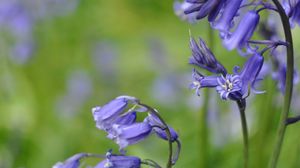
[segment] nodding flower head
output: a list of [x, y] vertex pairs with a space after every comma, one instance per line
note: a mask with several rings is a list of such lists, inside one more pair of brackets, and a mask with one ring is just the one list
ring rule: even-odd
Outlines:
[[219, 14], [220, 10], [220, 7], [223, 3], [223, 1], [221, 0], [187, 0], [181, 4], [187, 5], [185, 4], [191, 4], [184, 10], [184, 14], [188, 15], [195, 14], [193, 17], [195, 17], [195, 19], [199, 20], [207, 16], [208, 16], [209, 20], [212, 18], [215, 18], [218, 12]]
[[285, 10], [286, 13], [290, 19], [290, 23], [291, 27], [294, 27], [296, 22], [299, 26], [300, 24], [300, 1], [298, 0], [290, 1], [292, 0], [284, 0], [283, 2], [283, 6]]
[[256, 28], [260, 18], [259, 14], [255, 11], [251, 10], [253, 11], [248, 11], [241, 20], [235, 31], [233, 33], [223, 37], [223, 44], [228, 50], [232, 50], [235, 48], [241, 49], [246, 46], [246, 45], [248, 41], [252, 36]]
[[192, 37], [190, 40], [190, 47], [192, 51], [192, 56], [190, 59], [189, 63], [200, 67], [209, 71], [217, 74], [222, 73], [220, 74], [225, 74], [227, 73], [226, 70], [222, 64], [217, 61], [214, 55], [201, 38], [199, 38], [199, 46], [196, 42]]
[[113, 154], [110, 152], [109, 151], [106, 155], [106, 159], [101, 162], [94, 167], [97, 168], [140, 168], [141, 166], [141, 159], [137, 157], [133, 156], [117, 155]]
[[99, 129], [107, 131], [111, 129], [112, 126], [116, 119], [120, 117], [123, 114], [129, 103], [135, 104], [139, 101], [136, 98], [127, 96], [120, 96], [109, 102], [103, 106], [102, 107], [98, 106], [93, 108], [92, 111], [95, 122], [96, 120], [96, 125]]
[[184, 11], [188, 9], [194, 5], [192, 3], [184, 2], [180, 3], [182, 2], [175, 1], [173, 6], [175, 14], [180, 18], [183, 20], [186, 20], [191, 23], [195, 23], [197, 19], [196, 20], [196, 15], [198, 14], [194, 13], [185, 14]]
[[232, 26], [233, 20], [234, 17], [236, 16], [239, 9], [243, 0], [235, 0], [233, 1], [226, 1], [222, 12], [220, 17], [216, 21], [212, 22], [212, 26], [213, 28], [218, 30], [224, 33], [227, 33]]
[[114, 140], [120, 147], [121, 150], [128, 146], [129, 145], [135, 144], [143, 140], [149, 136], [152, 130], [152, 129], [151, 125], [147, 122], [140, 122], [138, 123], [134, 123], [130, 125], [120, 125], [114, 124], [113, 127], [112, 131], [110, 131], [107, 137]]
[[[153, 128], [153, 130], [159, 138], [166, 140], [168, 140], [168, 137], [165, 130], [166, 129], [165, 127], [159, 119], [158, 117], [150, 114], [149, 113], [148, 117], [145, 118], [145, 122], [146, 120]], [[170, 138], [171, 142], [177, 141], [176, 140], [178, 139], [178, 135], [177, 133], [172, 127], [168, 126], [170, 132], [171, 140]]]

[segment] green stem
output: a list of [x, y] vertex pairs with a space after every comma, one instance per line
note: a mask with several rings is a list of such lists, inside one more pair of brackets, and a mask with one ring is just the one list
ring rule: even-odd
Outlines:
[[244, 149], [244, 168], [247, 168], [248, 166], [249, 151], [248, 134], [247, 123], [245, 111], [246, 106], [246, 102], [245, 99], [241, 99], [241, 100], [236, 101], [240, 112], [241, 122], [243, 135]]
[[140, 105], [147, 108], [150, 112], [152, 114], [157, 117], [161, 121], [165, 128], [164, 128], [167, 135], [169, 147], [169, 153], [167, 165], [167, 168], [172, 168], [173, 164], [173, 150], [171, 136], [170, 130], [166, 123], [156, 110], [149, 106], [145, 104], [139, 103], [139, 105]]
[[280, 16], [284, 31], [285, 37], [286, 42], [288, 43], [286, 48], [287, 52], [287, 67], [286, 78], [285, 93], [283, 109], [281, 116], [277, 135], [277, 139], [274, 150], [271, 160], [270, 165], [271, 168], [275, 168], [277, 165], [278, 159], [280, 154], [283, 141], [286, 129], [286, 121], [288, 117], [290, 107], [293, 88], [293, 78], [294, 62], [293, 43], [291, 30], [288, 16], [286, 14], [282, 6], [278, 0], [273, 0], [273, 1], [277, 8]]
[[[209, 135], [207, 118], [208, 114], [209, 106], [209, 96], [210, 94], [208, 89], [203, 92], [203, 105], [200, 112], [199, 117], [200, 123], [199, 121], [200, 138], [199, 136], [200, 142], [200, 151], [201, 151], [199, 160], [200, 162], [201, 167], [209, 167], [209, 159], [210, 153], [209, 155], [210, 150]], [[208, 40], [207, 40], [209, 48], [213, 53], [214, 46], [213, 41], [214, 43], [214, 38], [213, 29], [210, 28], [210, 24], [208, 24]]]

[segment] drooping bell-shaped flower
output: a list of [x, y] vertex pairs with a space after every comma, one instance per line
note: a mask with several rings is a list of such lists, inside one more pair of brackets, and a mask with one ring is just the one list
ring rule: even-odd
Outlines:
[[199, 38], [199, 46], [196, 42], [192, 37], [190, 40], [190, 47], [192, 51], [192, 56], [190, 59], [189, 63], [200, 67], [209, 71], [217, 74], [222, 73], [220, 74], [225, 74], [227, 73], [226, 70], [222, 64], [217, 61], [214, 55], [201, 38]]
[[197, 19], [196, 20], [196, 15], [198, 14], [194, 13], [185, 14], [184, 11], [188, 9], [194, 5], [192, 3], [184, 2], [180, 3], [182, 2], [175, 1], [173, 6], [175, 14], [180, 18], [183, 20], [186, 20], [191, 23], [195, 23]]
[[236, 29], [233, 33], [223, 37], [223, 44], [228, 50], [232, 50], [235, 48], [241, 49], [246, 46], [246, 45], [248, 41], [252, 36], [256, 28], [260, 18], [259, 14], [255, 11], [251, 10], [246, 13], [241, 20]]
[[96, 165], [94, 168], [140, 168], [141, 166], [141, 159], [137, 157], [133, 156], [118, 155], [112, 154], [109, 151], [106, 155], [106, 159]]
[[[152, 114], [149, 114], [145, 119], [145, 121], [149, 123], [152, 127], [154, 132], [155, 132], [157, 136], [161, 138], [161, 139], [168, 140], [168, 138], [167, 134], [165, 130], [166, 129], [165, 127], [158, 117]], [[177, 133], [172, 127], [168, 126], [170, 133], [170, 138], [171, 142], [173, 142], [177, 140], [178, 139], [178, 135]]]
[[236, 16], [239, 9], [243, 0], [236, 0], [232, 1], [228, 0], [225, 3], [224, 8], [223, 6], [223, 11], [221, 15], [216, 21], [212, 23], [212, 27], [224, 33], [227, 33], [232, 26], [233, 18]]
[[129, 145], [135, 144], [143, 140], [149, 136], [152, 130], [152, 128], [150, 124], [146, 122], [140, 122], [138, 123], [134, 123], [130, 125], [120, 125], [114, 124], [112, 129], [107, 137], [115, 141], [119, 146], [121, 150], [128, 146]]
[[283, 2], [282, 3], [286, 13], [290, 19], [290, 23], [291, 27], [294, 27], [296, 23], [297, 24], [300, 25], [300, 1], [298, 0], [283, 0]]
[[80, 153], [78, 154], [77, 154], [69, 158], [64, 162], [59, 162], [55, 164], [52, 168], [79, 168], [80, 164], [80, 159], [82, 159], [82, 158], [87, 156], [87, 154], [85, 153]]
[[103, 106], [102, 107], [98, 106], [92, 109], [93, 116], [96, 123], [97, 128], [107, 131], [111, 129], [112, 125], [114, 122], [124, 111], [126, 109], [129, 102], [134, 102], [138, 101], [136, 98], [127, 96], [121, 96], [109, 102]]

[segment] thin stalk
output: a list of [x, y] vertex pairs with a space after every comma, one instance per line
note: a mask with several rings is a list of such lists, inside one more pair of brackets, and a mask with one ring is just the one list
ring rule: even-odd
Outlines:
[[246, 102], [245, 99], [243, 99], [236, 101], [237, 104], [240, 112], [241, 122], [243, 135], [244, 149], [244, 168], [247, 168], [248, 166], [249, 151], [248, 134], [247, 122], [246, 117], [245, 110], [246, 106]]
[[[203, 105], [201, 109], [200, 110], [199, 118], [200, 122], [199, 121], [200, 138], [199, 136], [200, 142], [200, 150], [201, 152], [199, 156], [199, 159], [201, 167], [209, 167], [210, 146], [209, 139], [209, 135], [207, 118], [208, 114], [209, 106], [209, 100], [210, 94], [209, 89], [208, 89], [203, 92]], [[207, 41], [209, 48], [213, 54], [214, 46], [214, 38], [213, 29], [210, 28], [210, 24], [208, 24], [208, 39]]]
[[274, 150], [271, 160], [270, 164], [270, 168], [275, 168], [277, 165], [278, 159], [281, 151], [282, 145], [283, 142], [286, 129], [286, 121], [288, 117], [291, 102], [293, 87], [293, 78], [294, 62], [293, 43], [291, 30], [288, 16], [286, 15], [285, 11], [282, 6], [278, 0], [273, 0], [273, 2], [277, 8], [279, 13], [284, 31], [285, 37], [286, 42], [288, 43], [286, 47], [287, 53], [287, 66], [286, 79], [285, 92], [283, 110], [281, 114], [281, 116], [278, 130], [277, 135], [277, 139]]
[[172, 146], [171, 135], [170, 130], [166, 123], [156, 110], [149, 106], [145, 104], [139, 103], [139, 105], [140, 105], [147, 108], [150, 112], [152, 114], [156, 116], [162, 123], [165, 127], [164, 129], [167, 135], [169, 147], [169, 153], [167, 165], [167, 168], [172, 168], [173, 164], [173, 150]]

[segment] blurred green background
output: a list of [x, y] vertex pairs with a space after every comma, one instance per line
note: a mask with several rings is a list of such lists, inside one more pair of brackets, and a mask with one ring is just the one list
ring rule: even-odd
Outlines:
[[[176, 168], [243, 167], [243, 146], [239, 114], [233, 102], [221, 101], [213, 90], [208, 93], [208, 116], [203, 120], [203, 107], [204, 97], [198, 97], [188, 87], [192, 80], [191, 75], [192, 66], [188, 65], [188, 59], [191, 53], [189, 47], [189, 30], [195, 38], [199, 36], [209, 41], [209, 26], [206, 19], [194, 25], [181, 21], [173, 12], [173, 1], [145, 0], [88, 0], [80, 0], [65, 14], [67, 4], [61, 5], [57, 2], [56, 10], [63, 11], [61, 15], [55, 10], [36, 18], [37, 13], [46, 10], [33, 5], [44, 1], [28, 0], [23, 2], [30, 11], [30, 16], [35, 16], [30, 39], [34, 42], [32, 53], [27, 59], [20, 61], [11, 55], [10, 46], [14, 43], [7, 29], [1, 30], [0, 83], [0, 168], [34, 168], [49, 167], [77, 153], [85, 152], [105, 154], [110, 148], [117, 152], [118, 146], [107, 138], [104, 132], [96, 128], [92, 117], [91, 108], [97, 105], [101, 106], [119, 95], [130, 95], [138, 98], [144, 103], [158, 109], [165, 120], [178, 131], [182, 145], [182, 152]], [[247, 111], [250, 133], [250, 167], [262, 168], [267, 166], [273, 147], [282, 100], [282, 96], [277, 90], [272, 78], [268, 75], [260, 87], [267, 93], [259, 95], [253, 95], [249, 98]], [[294, 124], [288, 128], [278, 168], [298, 168], [300, 164], [300, 124]], [[127, 148], [128, 154], [152, 159], [164, 165], [167, 158], [168, 144], [152, 135], [149, 139]], [[223, 48], [216, 32], [214, 32], [213, 45], [215, 55], [230, 71], [234, 65], [243, 65], [245, 58], [238, 56], [236, 51], [228, 52]], [[292, 111], [292, 115], [299, 114], [298, 88], [296, 85]], [[299, 47], [299, 27], [294, 31], [296, 51]], [[98, 160], [87, 160], [91, 164], [95, 164]], [[206, 123], [209, 130], [203, 129]]]

